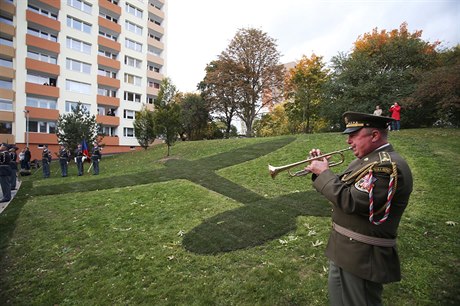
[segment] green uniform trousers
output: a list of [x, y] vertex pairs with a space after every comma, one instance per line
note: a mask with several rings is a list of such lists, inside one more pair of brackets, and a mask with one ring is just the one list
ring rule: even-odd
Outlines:
[[382, 305], [381, 297], [383, 289], [383, 284], [377, 283], [371, 281], [365, 280], [345, 271], [330, 261], [328, 285], [330, 305], [335, 306], [367, 306]]

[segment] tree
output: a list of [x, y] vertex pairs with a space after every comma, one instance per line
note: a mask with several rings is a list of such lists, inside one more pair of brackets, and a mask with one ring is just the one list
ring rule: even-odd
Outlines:
[[169, 78], [162, 79], [158, 96], [154, 101], [155, 110], [153, 115], [155, 134], [159, 136], [161, 135], [168, 147], [167, 156], [170, 156], [170, 149], [177, 139], [181, 126], [180, 116], [181, 108], [177, 102], [180, 95], [173, 84], [171, 82]]
[[156, 137], [154, 125], [154, 116], [153, 112], [148, 110], [147, 108], [143, 108], [142, 110], [136, 113], [135, 120], [133, 123], [135, 135], [140, 145], [146, 150], [147, 150], [150, 144], [153, 143]]
[[323, 87], [327, 80], [328, 76], [328, 70], [326, 69], [321, 56], [313, 55], [309, 58], [304, 55], [301, 60], [297, 63], [295, 67], [289, 70], [285, 82], [285, 96], [289, 101], [286, 107], [288, 111], [290, 122], [302, 128], [303, 133], [308, 133], [312, 131], [311, 123], [311, 119], [317, 116], [317, 110], [323, 95]]
[[199, 140], [204, 138], [206, 134], [207, 130], [208, 123], [210, 120], [208, 106], [200, 94], [188, 93], [182, 98], [180, 103], [181, 109], [181, 118], [182, 126], [186, 135], [189, 140]]
[[[435, 65], [437, 53], [435, 49], [439, 44], [438, 42], [432, 43], [425, 42], [421, 38], [422, 31], [409, 32], [406, 23], [402, 23], [400, 28], [389, 31], [375, 29], [371, 32], [360, 36], [354, 44], [352, 52], [348, 55], [340, 54], [332, 59], [333, 74], [328, 85], [327, 103], [321, 111], [336, 123], [340, 122], [339, 117], [344, 110], [351, 110], [365, 112], [372, 112], [376, 105], [380, 105], [385, 111], [393, 103], [409, 96], [415, 91], [416, 75], [422, 71], [427, 71]], [[418, 118], [406, 117], [403, 121], [412, 121]], [[407, 116], [410, 112], [403, 112], [403, 116]]]
[[226, 50], [219, 55], [219, 60], [224, 63], [232, 80], [232, 87], [239, 89], [234, 93], [240, 102], [238, 106], [238, 116], [242, 119], [246, 126], [246, 136], [251, 137], [253, 133], [253, 123], [261, 108], [265, 106], [271, 105], [273, 101], [278, 99], [283, 83], [284, 71], [283, 65], [279, 64], [280, 54], [277, 50], [275, 40], [260, 30], [250, 28], [246, 29], [240, 29], [230, 43]]
[[66, 145], [72, 153], [76, 149], [78, 144], [80, 144], [84, 139], [90, 146], [97, 139], [98, 135], [99, 126], [94, 115], [90, 115], [90, 113], [80, 102], [74, 107], [72, 107], [72, 112], [63, 114], [59, 116], [56, 126], [56, 133], [59, 143]]
[[284, 104], [276, 104], [270, 113], [264, 114], [260, 120], [256, 120], [254, 124], [254, 129], [257, 136], [262, 137], [273, 136], [286, 135], [290, 133], [289, 128], [289, 120], [285, 111]]
[[207, 65], [205, 78], [203, 80], [199, 85], [204, 99], [208, 103], [210, 110], [216, 114], [215, 117], [220, 121], [224, 122], [226, 127], [224, 133], [224, 138], [229, 138], [232, 128], [232, 122], [236, 114], [242, 99], [241, 93], [236, 79], [233, 75], [231, 68], [230, 70], [231, 63], [220, 60], [216, 60]]
[[418, 81], [414, 93], [403, 101], [409, 110], [415, 114], [417, 118], [423, 119], [412, 123], [415, 126], [425, 125], [429, 126], [434, 124], [460, 127], [460, 47], [458, 44], [456, 47], [440, 54], [440, 66], [432, 70], [420, 73], [417, 77]]

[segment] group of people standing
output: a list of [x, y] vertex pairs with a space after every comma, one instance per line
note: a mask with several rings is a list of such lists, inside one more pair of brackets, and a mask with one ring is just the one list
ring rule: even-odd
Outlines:
[[[397, 103], [399, 102], [395, 102], [389, 109], [390, 116], [393, 120], [393, 121], [389, 127], [390, 130], [395, 131], [399, 131], [400, 129], [400, 122], [401, 106]], [[383, 114], [383, 110], [379, 107], [381, 106], [377, 105], [375, 111], [374, 109], [373, 115], [378, 116], [382, 116]]]
[[[102, 157], [101, 148], [97, 142], [94, 142], [94, 144], [90, 158], [88, 155], [82, 148], [82, 144], [79, 144], [74, 152], [74, 160], [77, 166], [78, 172], [78, 176], [82, 176], [84, 172], [84, 163], [87, 159], [91, 159], [91, 166], [89, 166], [93, 168], [93, 174], [98, 176], [99, 172], [99, 163]], [[61, 144], [59, 150], [56, 154], [59, 159], [60, 168], [62, 177], [68, 177], [68, 165], [71, 159], [72, 155], [71, 153], [64, 144]], [[48, 178], [50, 175], [50, 171], [49, 166], [51, 162], [52, 158], [51, 153], [48, 149], [46, 144], [43, 149], [42, 156], [43, 174], [44, 178]]]
[[3, 142], [0, 146], [0, 183], [3, 197], [0, 200], [0, 202], [9, 202], [11, 199], [11, 191], [16, 189], [17, 183], [17, 173], [18, 169], [17, 164], [17, 156], [18, 158], [16, 151], [19, 149], [13, 145], [9, 145]]

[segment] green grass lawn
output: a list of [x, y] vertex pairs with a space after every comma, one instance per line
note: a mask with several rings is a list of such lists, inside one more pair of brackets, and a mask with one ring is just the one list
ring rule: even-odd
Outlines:
[[[43, 179], [40, 170], [32, 176], [23, 178], [21, 190], [0, 217], [0, 305], [305, 305], [327, 305], [327, 258], [323, 255], [330, 229], [330, 204], [312, 188], [310, 177], [289, 179], [283, 172], [273, 181], [269, 175], [267, 164], [282, 165], [304, 159], [310, 148], [319, 147], [325, 152], [347, 147], [345, 136], [335, 133], [265, 138], [221, 140], [177, 143], [172, 149], [172, 156], [165, 159], [166, 147], [158, 146], [147, 150], [102, 158], [100, 175], [77, 176], [75, 165], [71, 166], [68, 178], [60, 178], [58, 162], [52, 162], [52, 178]], [[390, 142], [408, 161], [414, 176], [414, 191], [400, 225], [398, 244], [402, 265], [403, 281], [385, 286], [384, 305], [460, 305], [460, 207], [460, 130], [440, 129], [417, 129], [391, 133]], [[346, 164], [353, 159], [352, 152], [346, 152]], [[346, 166], [342, 165], [335, 168], [337, 172]]]

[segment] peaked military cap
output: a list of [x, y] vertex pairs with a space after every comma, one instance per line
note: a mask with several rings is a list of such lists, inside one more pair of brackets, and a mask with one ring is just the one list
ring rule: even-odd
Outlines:
[[362, 128], [367, 127], [382, 129], [386, 129], [389, 125], [394, 119], [389, 117], [372, 115], [364, 113], [354, 112], [345, 112], [342, 117], [343, 117], [346, 127], [344, 134], [349, 134], [359, 130]]

